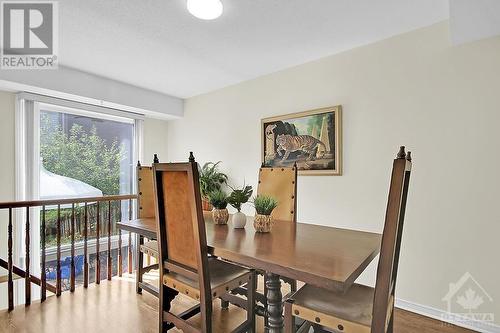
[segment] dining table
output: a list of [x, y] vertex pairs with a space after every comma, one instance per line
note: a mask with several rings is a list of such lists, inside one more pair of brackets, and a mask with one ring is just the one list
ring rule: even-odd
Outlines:
[[[312, 223], [298, 223], [276, 220], [270, 233], [257, 233], [253, 226], [253, 217], [248, 216], [245, 228], [239, 229], [233, 227], [230, 220], [226, 225], [215, 224], [209, 211], [204, 213], [208, 251], [210, 254], [235, 263], [265, 272], [267, 292], [267, 307], [264, 312], [267, 322], [266, 332], [276, 333], [283, 331], [284, 322], [283, 315], [283, 300], [280, 277], [285, 277], [337, 292], [346, 292], [380, 251], [381, 234], [377, 233], [320, 225]], [[156, 239], [157, 227], [155, 218], [143, 218], [134, 220], [118, 222], [116, 227], [151, 239]]]

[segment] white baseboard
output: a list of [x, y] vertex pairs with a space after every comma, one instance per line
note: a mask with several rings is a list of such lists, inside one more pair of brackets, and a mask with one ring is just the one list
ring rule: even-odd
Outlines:
[[500, 333], [500, 326], [495, 324], [477, 321], [473, 322], [467, 322], [466, 320], [460, 321], [442, 319], [446, 317], [447, 312], [443, 310], [427, 306], [414, 303], [400, 299], [396, 299], [395, 306], [401, 309], [416, 313], [425, 316], [438, 320], [469, 329], [479, 332], [488, 333]]

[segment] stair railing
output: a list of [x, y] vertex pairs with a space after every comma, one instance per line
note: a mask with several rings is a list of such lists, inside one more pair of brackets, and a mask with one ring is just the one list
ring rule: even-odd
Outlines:
[[[100, 248], [101, 238], [107, 235], [107, 279], [111, 280], [113, 275], [111, 238], [113, 217], [112, 205], [117, 203], [121, 210], [123, 202], [128, 202], [128, 219], [132, 219], [132, 201], [137, 199], [137, 195], [112, 195], [112, 196], [26, 201], [0, 202], [0, 210], [8, 209], [8, 246], [7, 261], [0, 257], [0, 266], [8, 270], [8, 311], [14, 310], [14, 274], [24, 278], [25, 298], [25, 305], [31, 305], [31, 283], [41, 287], [41, 302], [45, 301], [47, 296], [47, 290], [58, 296], [62, 294], [61, 261], [61, 235], [62, 227], [61, 210], [63, 206], [71, 206], [69, 225], [71, 247], [70, 278], [70, 292], [74, 292], [76, 276], [75, 261], [75, 236], [76, 206], [79, 206], [80, 224], [83, 219], [83, 230], [79, 231], [83, 239], [83, 277], [83, 287], [87, 288], [89, 284], [89, 263], [88, 242], [90, 227], [89, 216], [93, 206], [95, 214], [95, 227], [93, 231], [96, 237], [95, 250], [95, 283], [99, 284], [101, 279]], [[46, 241], [47, 227], [46, 222], [47, 208], [57, 207], [56, 236], [57, 261], [56, 266], [56, 285], [47, 282], [46, 265]], [[41, 277], [34, 276], [30, 271], [30, 211], [34, 208], [40, 209], [41, 225], [40, 243], [41, 247]], [[25, 270], [13, 264], [13, 209], [25, 209]], [[117, 275], [121, 277], [123, 272], [122, 231], [118, 228], [118, 262]], [[132, 234], [128, 232], [128, 272], [132, 273], [133, 252], [132, 248]], [[107, 214], [102, 214], [105, 209]]]

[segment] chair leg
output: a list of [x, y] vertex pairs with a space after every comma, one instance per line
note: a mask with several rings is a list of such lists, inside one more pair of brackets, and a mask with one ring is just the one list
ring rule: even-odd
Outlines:
[[297, 290], [297, 282], [298, 281], [294, 280], [290, 283], [291, 291], [291, 293], [295, 293]]
[[[145, 256], [146, 262], [146, 267], [151, 265], [151, 257], [148, 252]], [[149, 243], [150, 239], [145, 239], [145, 243], [147, 240]]]
[[142, 281], [142, 277], [143, 273], [142, 271], [143, 265], [143, 253], [142, 253], [140, 248], [144, 243], [144, 237], [140, 235], [137, 235], [137, 250], [136, 255], [137, 253], [136, 266], [136, 292], [139, 294], [143, 293], [142, 292], [142, 288], [139, 286]]
[[387, 333], [393, 333], [394, 319], [394, 307], [393, 307], [390, 319], [388, 324]]
[[[212, 320], [213, 320], [212, 316], [213, 308], [212, 299], [208, 300], [202, 298], [202, 299], [200, 303], [201, 321], [201, 332], [206, 333], [212, 333]], [[184, 330], [182, 331], [186, 332], [188, 331]]]
[[249, 281], [247, 285], [247, 321], [250, 325], [247, 332], [252, 333], [256, 333], [255, 326], [255, 310], [256, 306], [255, 299], [256, 299], [257, 277], [256, 273], [253, 269]]
[[220, 299], [221, 305], [221, 309], [226, 310], [228, 309], [229, 305], [229, 301], [226, 301], [222, 299]]
[[295, 319], [292, 313], [292, 308], [293, 300], [286, 300], [284, 308], [285, 308], [284, 315], [284, 329], [285, 333], [295, 333]]
[[324, 330], [322, 326], [318, 324], [313, 324], [313, 332], [316, 333], [331, 333], [329, 332], [325, 330]]
[[166, 332], [170, 328], [168, 322], [164, 321], [164, 313], [169, 312], [171, 307], [171, 303], [174, 299], [178, 293], [178, 292], [174, 290], [169, 288], [162, 283], [160, 283], [159, 290], [159, 332], [162, 333]]

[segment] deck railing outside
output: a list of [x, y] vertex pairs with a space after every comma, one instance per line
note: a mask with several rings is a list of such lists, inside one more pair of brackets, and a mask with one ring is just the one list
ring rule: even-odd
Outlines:
[[[58, 296], [62, 294], [61, 261], [61, 234], [62, 226], [61, 211], [62, 207], [70, 207], [71, 211], [69, 232], [71, 245], [70, 280], [70, 292], [74, 292], [76, 275], [75, 264], [75, 229], [76, 214], [79, 213], [80, 223], [83, 219], [83, 228], [81, 232], [83, 240], [83, 287], [87, 288], [89, 284], [89, 265], [88, 242], [90, 227], [90, 211], [94, 211], [95, 226], [92, 232], [96, 236], [95, 249], [96, 256], [95, 269], [95, 283], [99, 284], [101, 279], [100, 248], [100, 241], [104, 235], [107, 239], [107, 279], [111, 280], [113, 275], [112, 258], [112, 234], [113, 204], [118, 205], [121, 212], [123, 202], [128, 202], [128, 219], [132, 219], [132, 201], [137, 199], [137, 195], [115, 195], [110, 196], [64, 199], [27, 201], [0, 202], [0, 210], [8, 210], [8, 245], [7, 261], [0, 257], [0, 266], [8, 270], [8, 310], [14, 310], [14, 274], [25, 279], [25, 305], [31, 304], [31, 283], [41, 286], [41, 302], [45, 301], [47, 296], [47, 290]], [[55, 286], [47, 282], [46, 265], [46, 237], [47, 233], [46, 218], [48, 208], [57, 208], [56, 229], [56, 249], [57, 257]], [[34, 276], [30, 271], [30, 209], [40, 209], [41, 226], [40, 230], [41, 264], [41, 277]], [[13, 213], [14, 209], [25, 209], [25, 270], [13, 264]], [[123, 272], [122, 233], [118, 229], [118, 262], [117, 275], [121, 277]], [[132, 235], [128, 232], [128, 272], [132, 273], [133, 252], [131, 248], [132, 244]], [[123, 218], [119, 213], [119, 219]]]

